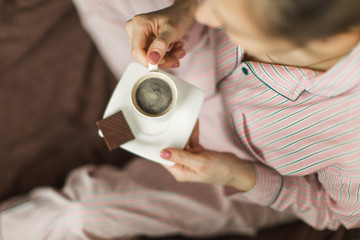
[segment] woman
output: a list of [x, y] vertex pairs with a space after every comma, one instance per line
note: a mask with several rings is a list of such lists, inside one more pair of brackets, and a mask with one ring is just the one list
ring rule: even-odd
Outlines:
[[[323, 3], [322, 1], [214, 1], [209, 0], [202, 3], [195, 13], [197, 21], [213, 28], [224, 28], [231, 39], [243, 49], [241, 61], [227, 78], [219, 80], [217, 84], [219, 91], [223, 93], [224, 103], [240, 142], [255, 160], [266, 165], [246, 161], [233, 154], [203, 150], [197, 141], [194, 142], [196, 149], [190, 152], [174, 149], [166, 149], [161, 153], [164, 158], [176, 162], [176, 166], [167, 168], [179, 181], [201, 182], [231, 186], [242, 192], [253, 202], [279, 210], [290, 209], [300, 218], [317, 228], [333, 228], [343, 224], [348, 227], [355, 227], [360, 225], [357, 213], [360, 209], [356, 199], [359, 197], [358, 172], [360, 165], [359, 119], [358, 88], [360, 81], [360, 73], [355, 62], [359, 60], [360, 18], [358, 13], [360, 5], [359, 1], [335, 1]], [[163, 67], [176, 66], [183, 53], [182, 49], [174, 45], [174, 50], [166, 53], [169, 46], [180, 40], [187, 26], [191, 25], [192, 11], [190, 7], [189, 16], [185, 15], [181, 21], [166, 18], [167, 23], [161, 18], [140, 15], [127, 23], [127, 29], [134, 57], [146, 64], [146, 60], [153, 64], [163, 61]], [[311, 173], [317, 173], [317, 179], [308, 179]], [[247, 72], [238, 74], [237, 70], [243, 67]], [[157, 38], [149, 40], [148, 36], [153, 35]], [[252, 83], [256, 77], [260, 81]]]
[[[41, 189], [33, 192], [21, 207], [8, 207], [1, 216], [4, 239], [40, 239], [57, 237], [61, 239], [108, 238], [132, 236], [139, 234], [156, 236], [177, 233], [196, 236], [224, 233], [254, 234], [260, 228], [300, 219], [317, 229], [337, 229], [341, 224], [350, 229], [360, 227], [359, 175], [360, 171], [360, 87], [360, 19], [359, 14], [360, 0], [309, 1], [269, 0], [204, 0], [198, 5], [196, 1], [152, 2], [131, 2], [117, 1], [85, 2], [80, 0], [75, 2], [86, 28], [92, 36], [115, 75], [120, 76], [129, 61], [123, 53], [130, 46], [123, 43], [129, 39], [133, 57], [143, 64], [157, 64], [199, 87], [206, 93], [206, 100], [199, 118], [199, 125], [195, 130], [186, 149], [165, 149], [160, 153], [163, 158], [176, 162], [175, 166], [166, 168], [168, 172], [152, 162], [137, 160], [121, 171], [108, 167], [85, 167], [76, 171], [69, 177], [67, 185], [60, 194], [50, 189]], [[118, 25], [131, 10], [138, 13], [162, 9], [146, 14], [138, 15], [126, 23], [126, 33]], [[19, 231], [19, 223], [26, 227]], [[169, 172], [181, 183], [175, 182]], [[164, 3], [169, 7], [161, 8]]]

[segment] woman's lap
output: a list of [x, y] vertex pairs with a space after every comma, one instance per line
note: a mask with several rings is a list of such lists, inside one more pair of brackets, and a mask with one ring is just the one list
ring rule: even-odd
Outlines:
[[42, 188], [35, 190], [18, 204], [2, 212], [1, 217], [1, 228], [4, 239], [84, 239], [96, 236], [100, 238], [106, 238], [125, 237], [137, 235], [160, 236], [179, 233], [191, 236], [203, 236], [226, 233], [238, 233], [249, 235], [255, 233], [257, 229], [288, 221], [291, 217], [284, 214], [280, 214], [268, 209], [229, 198], [223, 195], [222, 187], [202, 184], [176, 182], [166, 170], [156, 163], [141, 159], [135, 159], [123, 171], [110, 166], [86, 166], [73, 171], [69, 176], [61, 193], [49, 188]]

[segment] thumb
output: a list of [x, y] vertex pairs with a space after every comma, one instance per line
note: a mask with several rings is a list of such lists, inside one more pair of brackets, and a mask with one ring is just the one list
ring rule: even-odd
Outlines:
[[190, 168], [196, 167], [196, 154], [190, 153], [192, 152], [185, 151], [181, 149], [171, 148], [166, 148], [161, 151], [160, 156], [165, 159], [182, 165], [186, 166]]
[[155, 38], [151, 44], [148, 49], [147, 56], [148, 62], [155, 65], [155, 64], [159, 64], [160, 60], [164, 57], [171, 44], [175, 41], [175, 33], [168, 31], [163, 31]]
[[176, 164], [172, 166], [167, 166], [163, 165], [174, 177], [177, 181], [183, 182], [187, 182], [190, 181], [195, 182], [199, 181], [199, 177], [196, 170], [192, 168], [191, 159], [193, 154], [179, 149], [172, 149], [166, 148], [168, 149], [164, 149], [161, 153], [160, 156], [168, 160], [175, 162]]

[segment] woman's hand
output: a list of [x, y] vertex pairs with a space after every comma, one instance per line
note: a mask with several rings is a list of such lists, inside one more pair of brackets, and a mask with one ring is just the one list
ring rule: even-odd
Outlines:
[[235, 155], [231, 153], [204, 150], [199, 153], [193, 153], [188, 151], [177, 149], [166, 149], [161, 152], [161, 156], [165, 159], [172, 161], [176, 163], [174, 166], [164, 166], [175, 178], [177, 181], [184, 182], [198, 182], [210, 184], [226, 185], [234, 187], [245, 192], [250, 190], [256, 185], [256, 175], [253, 163], [240, 159]]
[[161, 152], [161, 157], [176, 163], [174, 166], [164, 166], [175, 178], [177, 180], [183, 182], [198, 182], [210, 184], [228, 185], [245, 192], [250, 190], [256, 185], [256, 176], [255, 169], [252, 163], [248, 161], [239, 159], [237, 156], [231, 153], [212, 151], [204, 149], [199, 142], [199, 123], [198, 121], [187, 145], [185, 150], [175, 149], [171, 148], [165, 149]]
[[129, 41], [132, 46], [132, 56], [146, 66], [148, 62], [152, 64], [158, 64], [161, 68], [166, 69], [172, 67], [179, 67], [180, 64], [179, 59], [185, 56], [184, 43], [180, 41], [186, 32], [195, 22], [194, 16], [197, 5], [197, 0], [176, 0], [172, 6], [161, 10], [145, 14], [137, 15], [126, 23], [126, 30], [128, 35]]

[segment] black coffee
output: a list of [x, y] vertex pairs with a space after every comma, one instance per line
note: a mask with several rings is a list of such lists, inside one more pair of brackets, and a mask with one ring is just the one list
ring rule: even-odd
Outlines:
[[166, 111], [171, 104], [173, 98], [171, 88], [167, 82], [159, 78], [149, 78], [140, 83], [136, 91], [135, 96], [138, 105], [145, 113], [153, 115], [158, 115]]

